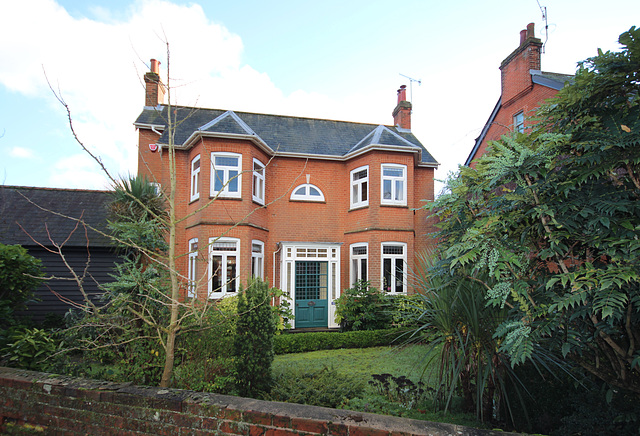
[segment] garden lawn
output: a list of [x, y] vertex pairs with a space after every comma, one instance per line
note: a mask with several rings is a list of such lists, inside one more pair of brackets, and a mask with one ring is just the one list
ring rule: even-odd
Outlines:
[[[416, 384], [421, 380], [429, 387], [436, 383], [435, 363], [433, 362], [425, 369], [426, 364], [425, 357], [429, 345], [408, 345], [400, 347], [378, 347], [359, 349], [339, 349], [280, 355], [276, 355], [272, 367], [273, 374], [276, 379], [282, 374], [293, 373], [299, 374], [310, 373], [319, 373], [326, 367], [330, 372], [340, 376], [349, 377], [351, 381], [347, 380], [350, 385], [363, 385], [364, 389], [360, 396], [343, 400], [337, 404], [315, 404], [358, 411], [391, 415], [417, 419], [450, 423], [475, 427], [480, 427], [473, 414], [466, 414], [455, 411], [457, 402], [454, 400], [453, 411], [446, 414], [434, 411], [432, 394], [427, 394], [425, 399], [408, 407], [379, 393], [370, 383], [373, 374], [390, 374], [395, 377], [405, 376]], [[332, 395], [318, 388], [315, 392], [300, 394], [284, 401], [301, 402], [310, 395], [325, 398]], [[338, 382], [336, 391], [342, 389]], [[296, 382], [290, 379], [292, 386]]]

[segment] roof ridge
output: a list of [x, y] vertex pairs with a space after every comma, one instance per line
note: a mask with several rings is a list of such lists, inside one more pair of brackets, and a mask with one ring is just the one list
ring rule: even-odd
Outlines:
[[3, 189], [11, 189], [32, 190], [55, 191], [83, 192], [90, 192], [95, 193], [99, 192], [106, 193], [110, 193], [114, 191], [110, 190], [97, 190], [93, 189], [71, 188], [65, 188], [45, 187], [27, 186], [7, 185], [3, 185], [0, 187], [0, 191]]

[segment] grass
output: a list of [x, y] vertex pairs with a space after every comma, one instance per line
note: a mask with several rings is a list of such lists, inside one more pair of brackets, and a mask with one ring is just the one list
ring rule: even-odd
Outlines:
[[378, 347], [362, 349], [349, 349], [327, 350], [276, 356], [272, 368], [274, 374], [285, 373], [289, 371], [316, 372], [326, 367], [333, 369], [341, 375], [353, 377], [354, 381], [367, 385], [361, 398], [350, 399], [341, 407], [352, 410], [385, 414], [432, 421], [443, 422], [475, 427], [480, 425], [473, 414], [466, 414], [454, 411], [446, 414], [434, 410], [432, 401], [423, 402], [411, 408], [393, 402], [381, 395], [369, 384], [372, 374], [391, 374], [396, 377], [405, 376], [416, 384], [421, 380], [428, 386], [436, 382], [433, 364], [425, 370], [425, 356], [427, 345], [409, 345], [402, 347]]

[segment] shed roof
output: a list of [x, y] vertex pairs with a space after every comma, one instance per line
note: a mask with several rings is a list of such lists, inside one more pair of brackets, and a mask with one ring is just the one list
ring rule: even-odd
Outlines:
[[[65, 243], [66, 246], [87, 246], [87, 237], [91, 246], [111, 246], [110, 239], [91, 229], [107, 232], [107, 205], [111, 199], [110, 191], [41, 188], [31, 187], [3, 186], [0, 190], [0, 243], [8, 245], [19, 244], [25, 246], [33, 246], [39, 243], [46, 246], [53, 246], [51, 239], [57, 244]], [[87, 235], [82, 225], [75, 229], [79, 219], [87, 224]]]

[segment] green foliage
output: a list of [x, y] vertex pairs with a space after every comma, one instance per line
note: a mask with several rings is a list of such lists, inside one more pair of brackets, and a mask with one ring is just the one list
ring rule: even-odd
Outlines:
[[640, 372], [633, 362], [638, 360], [640, 313], [640, 102], [638, 82], [640, 67], [640, 30], [634, 27], [620, 36], [623, 51], [602, 53], [580, 64], [574, 83], [562, 89], [552, 101], [538, 112], [539, 122], [529, 135], [517, 135], [492, 143], [490, 152], [478, 161], [475, 169], [463, 168], [448, 183], [448, 192], [428, 206], [439, 218], [439, 241], [445, 268], [454, 275], [482, 277], [482, 291], [488, 303], [496, 308], [510, 308], [508, 315], [494, 331], [502, 353], [508, 355], [512, 365], [520, 364], [533, 356], [539, 346], [548, 347], [614, 386], [640, 394]]
[[383, 346], [400, 342], [404, 332], [398, 329], [385, 329], [381, 330], [370, 330], [343, 332], [320, 332], [292, 333], [280, 335], [274, 338], [274, 350], [275, 354], [299, 353], [304, 352], [320, 350], [347, 348], [363, 348]]
[[180, 359], [174, 373], [174, 383], [177, 388], [226, 394], [233, 390], [235, 381], [234, 374], [233, 347], [237, 316], [237, 309], [238, 297], [232, 296], [220, 300], [206, 310], [201, 318], [193, 319], [184, 326], [186, 332], [178, 337], [177, 349]]
[[388, 328], [391, 323], [391, 318], [388, 305], [388, 296], [383, 292], [371, 286], [369, 282], [365, 281], [358, 281], [350, 288], [342, 292], [341, 296], [335, 301], [336, 307], [336, 320], [345, 331], [370, 330], [374, 330]]
[[45, 360], [58, 350], [58, 344], [53, 338], [50, 332], [36, 328], [14, 328], [9, 331], [8, 338], [8, 342], [4, 348], [0, 350], [0, 354], [7, 365], [25, 369], [47, 371], [50, 367], [52, 363]]
[[342, 374], [333, 368], [325, 367], [317, 371], [291, 370], [275, 374], [273, 387], [267, 398], [271, 401], [279, 401], [311, 405], [336, 408], [350, 399], [360, 396], [364, 390], [364, 383], [352, 376]]
[[7, 327], [12, 323], [14, 310], [24, 308], [24, 304], [33, 297], [33, 291], [42, 281], [41, 261], [28, 254], [26, 249], [18, 245], [6, 245], [0, 243], [0, 330]]
[[429, 391], [434, 391], [430, 388], [425, 389], [424, 382], [415, 383], [405, 376], [396, 377], [391, 374], [385, 373], [382, 374], [373, 374], [369, 384], [376, 390], [378, 394], [384, 397], [391, 402], [397, 403], [407, 409], [412, 409], [418, 404], [424, 402]]
[[237, 306], [238, 318], [236, 322], [236, 331], [234, 341], [234, 353], [236, 377], [236, 385], [239, 395], [249, 397], [255, 397], [270, 391], [272, 382], [271, 367], [274, 358], [273, 345], [273, 339], [278, 321], [276, 314], [270, 305], [272, 298], [267, 283], [259, 279], [254, 279], [249, 282], [246, 290], [239, 289]]

